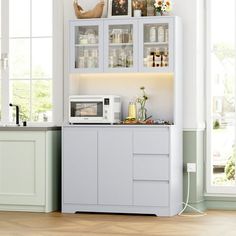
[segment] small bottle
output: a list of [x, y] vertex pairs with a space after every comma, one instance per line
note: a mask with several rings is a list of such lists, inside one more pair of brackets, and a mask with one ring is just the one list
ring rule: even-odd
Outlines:
[[156, 42], [156, 27], [150, 27], [149, 40], [151, 42]]

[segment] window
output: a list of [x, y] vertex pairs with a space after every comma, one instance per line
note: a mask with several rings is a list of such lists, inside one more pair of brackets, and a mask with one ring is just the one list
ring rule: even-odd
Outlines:
[[[2, 113], [1, 117], [3, 123], [14, 122], [15, 118], [15, 113], [14, 109], [8, 106], [9, 102], [20, 106], [20, 118], [22, 121], [37, 122], [54, 122], [53, 110], [55, 114], [56, 93], [54, 88], [55, 84], [61, 83], [60, 77], [56, 71], [56, 66], [59, 60], [57, 58], [63, 54], [57, 53], [63, 50], [59, 47], [55, 53], [54, 48], [59, 35], [60, 25], [57, 30], [58, 23], [54, 9], [59, 10], [57, 7], [60, 1], [56, 0], [1, 0], [2, 6], [1, 13], [7, 12], [7, 14], [1, 14], [2, 18], [7, 15], [3, 20], [5, 29], [1, 30], [4, 39], [2, 45], [2, 51], [5, 53], [1, 53], [2, 62], [5, 60], [5, 67], [2, 63], [2, 97], [1, 101]], [[57, 68], [58, 72], [63, 70], [61, 68]]]
[[[235, 109], [236, 63], [236, 37], [236, 4], [235, 0], [225, 0], [224, 7], [221, 0], [207, 0], [207, 78], [207, 125], [208, 123], [207, 132], [207, 193], [214, 193], [225, 194], [236, 193], [235, 170], [235, 161], [236, 155], [235, 144], [236, 126], [235, 128], [236, 114]], [[227, 11], [223, 8], [227, 5]]]

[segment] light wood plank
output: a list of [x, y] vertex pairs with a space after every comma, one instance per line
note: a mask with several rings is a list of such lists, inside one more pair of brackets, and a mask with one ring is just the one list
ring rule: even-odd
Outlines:
[[225, 235], [230, 236], [236, 235], [235, 223], [236, 221], [236, 211], [208, 211], [206, 216], [202, 217], [182, 217], [178, 216], [169, 218], [149, 216], [129, 215], [97, 214], [71, 214], [51, 213], [47, 214], [41, 213], [0, 212], [0, 235], [9, 236], [7, 235], [28, 236], [69, 236], [80, 235], [93, 236], [97, 235], [136, 236], [136, 235], [149, 236], [159, 235], [164, 236], [172, 236], [176, 235], [180, 236], [219, 235]]

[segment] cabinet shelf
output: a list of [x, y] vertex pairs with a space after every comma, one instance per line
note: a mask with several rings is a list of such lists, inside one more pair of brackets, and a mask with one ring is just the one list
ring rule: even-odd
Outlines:
[[75, 44], [75, 47], [97, 47], [100, 45], [98, 44]]
[[144, 43], [145, 47], [147, 45], [153, 45], [157, 46], [158, 45], [168, 45], [168, 42], [146, 42]]
[[117, 47], [124, 46], [133, 46], [133, 43], [110, 43], [109, 46], [119, 46]]

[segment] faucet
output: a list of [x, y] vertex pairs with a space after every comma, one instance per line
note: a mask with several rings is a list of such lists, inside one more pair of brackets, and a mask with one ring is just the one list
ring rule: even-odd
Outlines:
[[14, 107], [12, 106], [16, 107], [16, 125], [19, 126], [20, 126], [19, 121], [19, 106], [17, 105], [15, 105], [11, 103], [10, 102], [9, 106]]

